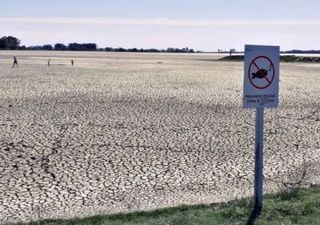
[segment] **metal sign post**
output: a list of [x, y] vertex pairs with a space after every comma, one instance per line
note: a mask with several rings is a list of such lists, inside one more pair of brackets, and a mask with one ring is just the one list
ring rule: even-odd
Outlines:
[[264, 115], [264, 108], [256, 108], [256, 112], [255, 143], [255, 193], [254, 210], [257, 215], [260, 215], [262, 209], [263, 193], [263, 137]]
[[279, 79], [279, 63], [280, 59], [279, 48], [278, 46], [268, 46], [246, 45], [245, 48], [244, 94], [243, 103], [244, 108], [256, 108], [255, 138], [255, 165], [254, 188], [254, 208], [250, 217], [246, 225], [253, 225], [257, 217], [261, 214], [263, 204], [263, 140], [264, 118], [264, 107], [278, 107]]

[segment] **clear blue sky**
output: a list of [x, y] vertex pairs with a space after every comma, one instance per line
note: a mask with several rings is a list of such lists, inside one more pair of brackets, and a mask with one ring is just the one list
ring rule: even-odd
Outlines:
[[305, 49], [320, 49], [318, 38], [320, 34], [320, 0], [298, 0], [268, 0], [149, 0], [50, 0], [12, 0], [1, 2], [0, 15], [0, 36], [7, 35], [13, 35], [22, 40], [22, 44], [31, 45], [77, 42], [95, 42], [101, 47], [132, 47], [145, 48], [190, 47], [198, 50], [215, 51], [219, 49], [235, 48], [242, 50], [245, 43], [262, 44], [279, 44], [283, 50], [296, 48]]

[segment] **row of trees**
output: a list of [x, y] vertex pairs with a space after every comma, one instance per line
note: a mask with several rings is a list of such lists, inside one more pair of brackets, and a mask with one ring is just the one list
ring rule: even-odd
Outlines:
[[[96, 51], [97, 49], [97, 45], [94, 43], [85, 43], [81, 44], [77, 43], [71, 43], [67, 46], [61, 43], [58, 43], [54, 45], [54, 50], [62, 50], [79, 51]], [[52, 50], [51, 48], [50, 50]]]
[[[56, 50], [61, 51], [65, 50], [76, 51], [99, 51], [122, 52], [172, 52], [191, 53], [196, 52], [192, 49], [187, 48], [189, 47], [183, 48], [174, 48], [170, 47], [166, 49], [157, 49], [153, 48], [149, 49], [127, 48], [129, 49], [118, 47], [120, 48], [105, 47], [107, 48], [97, 48], [97, 45], [94, 43], [71, 43], [67, 45], [60, 43], [55, 44], [54, 46], [49, 44], [36, 46], [30, 46], [28, 47], [24, 46], [20, 46], [21, 41], [17, 38], [12, 36], [4, 36], [0, 38], [0, 49], [3, 50]], [[295, 49], [293, 50], [285, 51], [282, 53], [315, 53], [319, 54], [320, 50], [299, 50]], [[218, 52], [223, 53], [229, 53], [231, 57], [231, 54], [237, 51], [234, 49], [230, 49], [228, 52], [222, 49], [218, 49]]]
[[170, 52], [193, 53], [194, 51], [193, 49], [185, 48], [181, 48], [183, 49], [177, 48], [157, 49], [153, 48], [147, 49], [139, 48], [141, 49], [135, 48], [121, 48], [123, 47], [115, 48], [110, 47], [102, 48], [97, 48], [97, 45], [93, 43], [86, 43], [82, 44], [76, 43], [72, 43], [68, 45], [65, 45], [61, 43], [58, 43], [53, 46], [51, 45], [35, 46], [31, 46], [26, 48], [24, 47], [19, 49], [30, 50], [48, 50], [67, 51], [65, 50], [74, 51], [98, 51], [119, 52]]
[[157, 49], [153, 48], [149, 49], [137, 48], [121, 48], [123, 47], [115, 48], [110, 47], [102, 48], [97, 48], [97, 45], [94, 43], [71, 43], [67, 45], [60, 43], [56, 43], [55, 45], [45, 44], [47, 45], [27, 46], [29, 47], [24, 46], [20, 46], [20, 40], [15, 37], [11, 36], [3, 36], [0, 40], [0, 49], [7, 50], [54, 50], [63, 51], [67, 50], [72, 51], [98, 51], [121, 52], [177, 52], [192, 53], [195, 51], [192, 49], [187, 48], [189, 47], [183, 48], [172, 48], [172, 47], [165, 49]]
[[86, 43], [82, 44], [76, 43], [72, 43], [68, 45], [65, 45], [61, 43], [58, 43], [53, 46], [51, 45], [35, 46], [25, 47], [23, 46], [17, 49], [26, 50], [49, 50], [66, 51], [66, 50], [73, 51], [98, 51], [119, 52], [170, 52], [193, 53], [194, 51], [193, 49], [185, 48], [181, 48], [183, 49], [177, 48], [157, 49], [153, 48], [147, 49], [139, 48], [141, 49], [135, 48], [121, 48], [123, 47], [115, 48], [110, 47], [102, 48], [97, 48], [97, 45], [93, 43]]
[[22, 46], [17, 49], [24, 50], [61, 50], [80, 51], [96, 51], [97, 49], [97, 45], [93, 43], [80, 43], [82, 44], [76, 43], [70, 43], [69, 45], [65, 45], [61, 43], [58, 43], [53, 46], [49, 44], [44, 45], [40, 46], [30, 46], [28, 47]]
[[40, 46], [30, 46], [28, 47], [24, 46], [20, 46], [21, 41], [17, 38], [12, 36], [4, 36], [0, 38], [0, 49], [5, 50], [61, 50], [82, 51], [93, 51], [97, 50], [97, 45], [94, 43], [85, 43], [81, 44], [77, 43], [71, 43], [67, 46], [63, 44], [59, 43], [58, 43], [53, 46], [49, 44], [44, 45]]
[[139, 48], [141, 49], [135, 48], [127, 48], [129, 49], [123, 48], [115, 48], [107, 47], [104, 49], [98, 49], [102, 51], [117, 52], [165, 52], [188, 53], [193, 53], [194, 51], [193, 49], [185, 48], [179, 49], [181, 48], [173, 48], [161, 49], [157, 49], [153, 48], [147, 49]]
[[294, 49], [292, 50], [284, 51], [284, 53], [288, 53], [299, 54], [299, 53], [301, 54], [305, 53], [303, 54], [320, 54], [320, 50], [302, 50]]

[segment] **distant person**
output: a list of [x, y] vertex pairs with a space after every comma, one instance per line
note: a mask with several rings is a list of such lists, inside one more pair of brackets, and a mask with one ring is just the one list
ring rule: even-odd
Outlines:
[[71, 64], [73, 67], [74, 63], [74, 60], [72, 58], [71, 60]]
[[49, 59], [48, 62], [48, 68], [50, 65], [51, 59]]
[[14, 60], [12, 68], [16, 67], [15, 66], [15, 64], [18, 68], [19, 67], [18, 64], [17, 58], [14, 56], [13, 55], [13, 60]]

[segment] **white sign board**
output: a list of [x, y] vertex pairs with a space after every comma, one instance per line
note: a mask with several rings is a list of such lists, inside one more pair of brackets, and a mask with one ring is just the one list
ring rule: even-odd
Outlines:
[[243, 104], [244, 108], [274, 107], [278, 107], [279, 97], [279, 69], [280, 53], [279, 46], [269, 46], [249, 45], [245, 45], [244, 68], [244, 87]]

